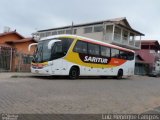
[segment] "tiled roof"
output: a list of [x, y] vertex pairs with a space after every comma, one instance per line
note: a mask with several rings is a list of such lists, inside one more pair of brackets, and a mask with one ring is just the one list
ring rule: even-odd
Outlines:
[[0, 37], [12, 34], [16, 34], [22, 38], [23, 40], [24, 37], [17, 32], [15, 31], [10, 31], [12, 32], [8, 32], [0, 33]]
[[141, 42], [157, 42], [159, 40], [141, 40]]
[[157, 40], [141, 40], [141, 44], [143, 45], [144, 44], [150, 44], [160, 46], [159, 41]]
[[10, 41], [5, 42], [10, 44], [11, 43], [15, 44], [13, 43], [21, 43], [30, 41], [34, 40], [32, 41], [37, 42], [33, 39], [35, 38], [29, 37], [31, 38], [26, 38], [18, 40]]

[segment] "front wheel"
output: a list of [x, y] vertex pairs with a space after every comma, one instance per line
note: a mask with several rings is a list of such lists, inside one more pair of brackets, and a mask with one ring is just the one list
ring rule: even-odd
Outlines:
[[69, 76], [69, 78], [72, 79], [77, 79], [79, 76], [79, 70], [77, 68], [73, 67], [70, 69]]

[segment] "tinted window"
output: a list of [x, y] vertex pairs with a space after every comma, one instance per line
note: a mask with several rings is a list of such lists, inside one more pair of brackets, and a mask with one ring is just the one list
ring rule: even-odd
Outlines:
[[119, 50], [117, 49], [112, 48], [111, 51], [111, 56], [115, 58], [118, 58], [119, 56]]
[[60, 42], [56, 42], [53, 46], [51, 51], [52, 55], [51, 53], [51, 58], [52, 60], [55, 59], [63, 57], [67, 54], [69, 47], [70, 49], [71, 44], [73, 41], [73, 39], [69, 38], [59, 38], [58, 39], [62, 41]]
[[53, 46], [51, 51], [52, 55], [51, 53], [51, 59], [55, 59], [60, 58], [64, 56], [62, 46], [62, 42], [56, 42]]
[[72, 34], [72, 30], [66, 30], [66, 34]]
[[101, 56], [108, 57], [110, 57], [110, 48], [103, 46], [101, 46]]
[[[48, 48], [48, 41], [43, 41], [45, 42], [39, 43], [42, 44], [42, 54], [41, 52], [43, 60], [44, 61], [46, 61], [50, 59], [51, 53], [51, 52]], [[40, 45], [40, 46], [41, 46], [41, 45]]]
[[120, 51], [120, 53], [119, 58], [123, 59], [127, 59], [128, 55], [127, 52], [123, 51]]
[[92, 31], [92, 27], [88, 27], [84, 28], [84, 33], [91, 33]]
[[107, 25], [106, 27], [106, 31], [107, 33], [111, 33], [113, 30], [113, 25]]
[[120, 51], [120, 55], [119, 56], [121, 59], [132, 60], [134, 59], [134, 53], [130, 52], [122, 51]]
[[66, 32], [63, 30], [59, 31], [58, 30], [58, 34], [64, 34]]
[[100, 50], [99, 49], [99, 45], [89, 43], [88, 46], [88, 53], [91, 55], [99, 55]]
[[63, 51], [62, 46], [62, 42], [56, 42], [54, 45], [53, 50], [52, 51], [56, 53], [62, 53]]
[[102, 32], [103, 30], [103, 26], [101, 25], [99, 26], [95, 26], [94, 28], [94, 32]]
[[73, 51], [76, 52], [80, 53], [84, 53], [87, 54], [87, 43], [82, 41], [77, 41], [76, 45], [75, 46]]
[[45, 33], [40, 33], [40, 37], [45, 37]]
[[50, 36], [51, 34], [51, 32], [46, 32], [46, 36]]
[[52, 34], [53, 35], [57, 35], [57, 31], [53, 31]]
[[128, 58], [126, 59], [131, 60], [135, 59], [134, 58], [134, 53], [130, 52], [128, 52]]
[[67, 53], [67, 52], [73, 41], [73, 39], [71, 38], [60, 38], [58, 39], [62, 40], [63, 52]]

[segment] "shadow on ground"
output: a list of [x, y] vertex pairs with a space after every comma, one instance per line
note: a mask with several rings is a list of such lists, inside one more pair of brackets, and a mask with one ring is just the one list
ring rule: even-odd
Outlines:
[[114, 77], [103, 77], [105, 76], [101, 77], [80, 77], [77, 79], [69, 79], [69, 77], [67, 76], [32, 76], [32, 78], [35, 78], [45, 80], [130, 80], [130, 78], [126, 78], [118, 79]]

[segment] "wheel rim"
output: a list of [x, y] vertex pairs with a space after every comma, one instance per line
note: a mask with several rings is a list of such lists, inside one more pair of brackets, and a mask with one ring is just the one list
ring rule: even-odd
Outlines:
[[77, 79], [79, 74], [77, 69], [76, 68], [72, 68], [70, 71], [69, 77], [72, 79]]
[[77, 77], [77, 71], [76, 70], [72, 70], [71, 75], [74, 79], [75, 78]]

